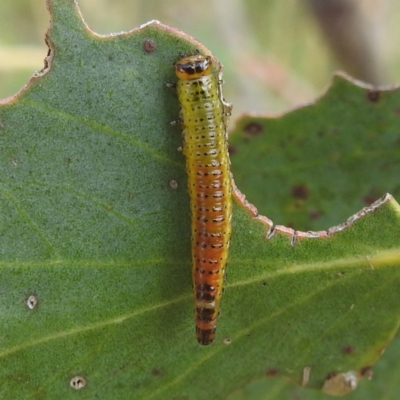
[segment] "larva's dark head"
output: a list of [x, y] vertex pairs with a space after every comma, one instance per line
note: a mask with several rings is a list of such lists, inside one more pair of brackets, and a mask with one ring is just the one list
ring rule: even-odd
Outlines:
[[198, 78], [202, 76], [208, 75], [211, 73], [212, 65], [212, 61], [210, 56], [206, 56], [199, 54], [189, 55], [181, 57], [175, 64], [175, 71], [178, 78], [182, 80], [190, 80]]

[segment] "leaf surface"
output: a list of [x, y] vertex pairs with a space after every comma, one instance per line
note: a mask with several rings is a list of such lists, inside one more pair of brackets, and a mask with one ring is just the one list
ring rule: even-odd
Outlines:
[[[83, 398], [194, 399], [225, 398], [254, 379], [267, 378], [276, 373], [301, 384], [304, 367], [312, 366], [308, 387], [321, 388], [327, 374], [353, 371], [358, 378], [378, 357], [397, 331], [399, 316], [399, 206], [389, 194], [335, 231], [303, 234], [278, 226], [273, 231], [271, 223], [247, 204], [239, 191], [235, 190], [232, 238], [227, 281], [216, 340], [211, 346], [200, 347], [194, 337], [190, 267], [190, 229], [189, 206], [183, 155], [176, 149], [181, 145], [180, 129], [169, 125], [179, 112], [175, 93], [163, 83], [175, 80], [172, 65], [181, 52], [208, 51], [193, 39], [155, 21], [129, 33], [99, 37], [84, 25], [75, 2], [68, 0], [50, 0], [52, 24], [47, 37], [51, 50], [46, 66], [19, 95], [1, 102], [0, 110], [0, 205], [1, 209], [0, 286], [0, 377], [2, 398]], [[76, 379], [86, 383], [78, 392], [71, 385]]]

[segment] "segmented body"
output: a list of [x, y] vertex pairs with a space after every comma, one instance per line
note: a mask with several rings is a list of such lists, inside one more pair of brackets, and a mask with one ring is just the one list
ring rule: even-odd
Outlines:
[[219, 311], [225, 270], [231, 233], [231, 216], [232, 212], [231, 191], [231, 182], [227, 144], [226, 123], [231, 106], [224, 102], [221, 91], [221, 82], [218, 74], [212, 71], [212, 58], [197, 54], [183, 57], [175, 64], [175, 71], [179, 79], [177, 83], [177, 91], [181, 108], [181, 118], [183, 126], [183, 152], [186, 158], [186, 166], [188, 177], [188, 188], [190, 196], [193, 273], [196, 330], [196, 336], [199, 343], [205, 345], [211, 343], [215, 336], [216, 324]]

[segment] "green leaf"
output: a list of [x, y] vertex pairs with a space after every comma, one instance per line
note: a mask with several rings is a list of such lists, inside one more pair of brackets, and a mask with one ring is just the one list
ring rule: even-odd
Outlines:
[[268, 216], [276, 223], [302, 230], [313, 230], [324, 229], [342, 222], [362, 207], [367, 206], [387, 192], [398, 198], [400, 194], [400, 186], [397, 172], [400, 161], [400, 153], [398, 149], [400, 138], [398, 133], [400, 120], [398, 88], [379, 90], [353, 82], [343, 74], [337, 74], [325, 94], [313, 104], [298, 109], [279, 117], [245, 116], [238, 120], [234, 130], [230, 136], [232, 167], [237, 185], [245, 192], [249, 201], [257, 205], [260, 212]]
[[[363, 379], [356, 390], [346, 395], [345, 400], [388, 399], [397, 399], [399, 390], [398, 387], [398, 362], [400, 354], [400, 341], [398, 335], [388, 347], [381, 358], [374, 366], [372, 370], [366, 370], [365, 375], [370, 379]], [[226, 398], [230, 400], [245, 400], [254, 398], [271, 400], [290, 399], [325, 400], [331, 400], [333, 397], [323, 393], [295, 386], [286, 379], [277, 377], [272, 379], [257, 380], [236, 391]]]
[[[352, 372], [358, 378], [374, 363], [397, 331], [399, 316], [399, 206], [389, 194], [334, 231], [306, 235], [279, 226], [274, 229], [268, 219], [257, 216], [237, 189], [234, 196], [233, 229], [227, 281], [216, 341], [205, 348], [195, 341], [190, 270], [190, 216], [183, 155], [177, 149], [181, 143], [179, 128], [169, 126], [179, 113], [176, 95], [163, 83], [175, 80], [172, 65], [181, 52], [208, 51], [183, 33], [154, 22], [129, 33], [104, 37], [97, 36], [83, 24], [75, 2], [68, 0], [51, 0], [52, 27], [47, 37], [51, 50], [47, 65], [18, 96], [2, 102], [0, 109], [1, 178], [0, 337], [0, 394], [2, 398], [37, 398], [176, 399], [225, 398], [254, 379], [269, 379], [269, 375], [287, 376], [301, 384], [305, 367], [311, 367], [308, 387], [321, 389], [328, 374]], [[262, 393], [250, 398], [261, 399]]]

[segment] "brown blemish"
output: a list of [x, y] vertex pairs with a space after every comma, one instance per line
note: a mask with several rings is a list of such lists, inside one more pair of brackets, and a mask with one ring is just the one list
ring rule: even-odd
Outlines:
[[343, 348], [343, 352], [346, 354], [352, 354], [354, 351], [354, 347], [350, 345], [345, 346]]
[[163, 371], [159, 368], [156, 367], [152, 369], [151, 374], [154, 376], [159, 376], [163, 375]]
[[371, 380], [373, 376], [373, 372], [371, 368], [373, 368], [370, 366], [366, 366], [360, 369], [360, 375], [363, 377], [369, 379], [367, 380]]
[[263, 129], [263, 126], [260, 124], [254, 121], [252, 121], [245, 125], [243, 129], [245, 133], [251, 136], [257, 136], [262, 133]]
[[266, 373], [267, 376], [272, 377], [277, 376], [279, 371], [277, 371], [279, 370], [275, 368], [271, 368], [267, 370]]
[[49, 67], [49, 61], [52, 57], [52, 52], [51, 45], [48, 39], [45, 36], [45, 42], [48, 47], [47, 55], [46, 56], [44, 60], [44, 70], [48, 69]]
[[376, 197], [371, 195], [367, 195], [365, 196], [364, 196], [362, 200], [364, 204], [369, 205], [373, 203], [377, 200], [378, 200], [378, 197]]
[[143, 50], [148, 53], [151, 53], [155, 51], [156, 49], [156, 45], [154, 41], [155, 40], [149, 39], [145, 39], [143, 43]]
[[379, 101], [380, 100], [380, 96], [381, 92], [379, 90], [375, 89], [371, 89], [367, 91], [367, 98], [370, 102], [374, 102], [374, 103]]
[[135, 196], [136, 195], [132, 192], [129, 192], [128, 195], [128, 199], [133, 199]]
[[333, 371], [331, 372], [330, 372], [326, 375], [325, 380], [329, 380], [335, 377], [337, 374], [337, 373]]
[[307, 186], [303, 184], [301, 184], [294, 186], [291, 190], [291, 194], [294, 198], [298, 199], [305, 200], [308, 198], [308, 190]]
[[320, 218], [321, 217], [321, 213], [319, 211], [315, 210], [311, 210], [308, 215], [311, 220], [316, 220]]
[[228, 145], [228, 153], [231, 155], [235, 154], [237, 150], [236, 151], [236, 146], [232, 145]]

